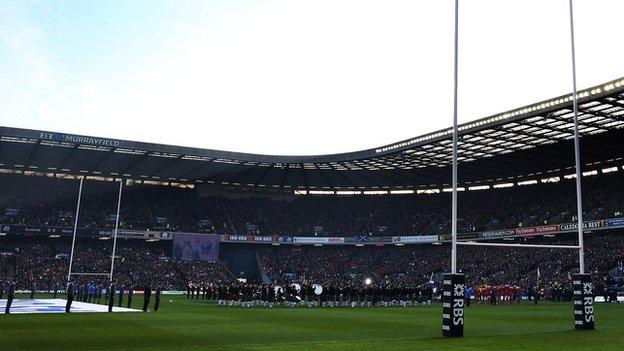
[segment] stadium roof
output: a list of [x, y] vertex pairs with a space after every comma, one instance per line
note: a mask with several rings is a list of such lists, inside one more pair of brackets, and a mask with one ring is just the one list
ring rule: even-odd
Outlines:
[[[323, 190], [439, 188], [450, 183], [451, 144], [452, 129], [449, 128], [378, 148], [348, 153], [312, 156], [285, 156], [250, 154], [73, 135], [54, 132], [0, 127], [0, 168], [10, 170], [126, 178], [166, 182], [212, 183], [234, 186], [291, 189], [314, 189]], [[569, 174], [574, 164], [572, 95], [568, 94], [460, 125], [459, 183], [466, 186], [506, 182], [512, 182]], [[586, 169], [616, 165], [621, 166], [624, 153], [624, 78], [579, 91], [579, 107], [582, 161]]]

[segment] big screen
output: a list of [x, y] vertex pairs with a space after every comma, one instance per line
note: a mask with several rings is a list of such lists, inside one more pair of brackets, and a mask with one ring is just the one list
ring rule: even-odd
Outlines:
[[189, 261], [193, 260], [198, 261], [218, 261], [219, 243], [219, 235], [195, 234], [175, 234], [173, 242], [173, 258], [175, 259]]

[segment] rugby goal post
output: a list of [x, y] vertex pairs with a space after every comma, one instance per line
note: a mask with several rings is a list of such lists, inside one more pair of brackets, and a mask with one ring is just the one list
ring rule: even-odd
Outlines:
[[569, 249], [579, 250], [579, 273], [573, 276], [574, 329], [595, 329], [594, 320], [594, 289], [590, 274], [585, 273], [583, 229], [583, 214], [581, 184], [581, 172], [578, 121], [578, 103], [576, 73], [573, 0], [568, 0], [569, 9], [573, 93], [574, 143], [575, 159], [578, 245], [539, 245], [471, 242], [457, 242], [457, 184], [458, 162], [458, 68], [459, 16], [459, 0], [454, 0], [454, 77], [452, 153], [452, 234], [451, 273], [444, 275], [442, 300], [443, 306], [443, 313], [442, 334], [446, 337], [464, 337], [464, 299], [465, 275], [457, 273], [457, 245], [476, 246], [536, 248]]
[[82, 192], [84, 181], [84, 177], [80, 178], [74, 225], [70, 255], [70, 258], [67, 279], [68, 284], [74, 276], [109, 276], [109, 282], [112, 283], [113, 279], [118, 231], [119, 223], [120, 209], [122, 196], [123, 182], [123, 178], [119, 178], [119, 186], [114, 229], [113, 234], [113, 247], [112, 249], [110, 271], [108, 273], [104, 272], [72, 272], [73, 265], [75, 246], [78, 226], [78, 222], [81, 205]]

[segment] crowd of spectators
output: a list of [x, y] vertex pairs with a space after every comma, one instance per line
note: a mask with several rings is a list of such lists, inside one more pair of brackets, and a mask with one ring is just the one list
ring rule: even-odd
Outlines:
[[[424, 245], [378, 247], [374, 246], [358, 247], [353, 246], [325, 247], [306, 246], [292, 247], [284, 246], [265, 248], [258, 251], [260, 265], [272, 280], [282, 283], [309, 281], [325, 284], [349, 284], [362, 286], [367, 278], [376, 284], [416, 286], [429, 282], [436, 274], [450, 270], [450, 245]], [[539, 268], [540, 283], [549, 286], [557, 285], [569, 287], [571, 283], [570, 275], [578, 272], [578, 254], [576, 250], [568, 250], [544, 248], [539, 249], [462, 246], [458, 252], [458, 270], [466, 274], [467, 284], [474, 287], [482, 286], [515, 285], [523, 287], [536, 285]], [[587, 271], [591, 274], [597, 284], [604, 285], [609, 278], [608, 271], [624, 262], [624, 237], [620, 234], [599, 235], [593, 234], [586, 237], [585, 262]], [[576, 245], [575, 238], [539, 238], [531, 241], [539, 244]]]
[[[218, 233], [227, 232], [227, 222], [223, 208], [217, 198], [201, 201], [196, 192], [192, 190], [161, 186], [148, 186], [136, 185], [125, 187], [122, 196], [119, 225], [121, 229], [176, 231]], [[16, 175], [0, 175], [0, 224], [66, 227], [74, 226], [78, 188], [78, 181], [44, 177], [27, 177]], [[118, 195], [118, 183], [97, 181], [84, 181], [78, 224], [79, 228], [102, 230], [113, 229], [115, 224]]]
[[[450, 194], [446, 192], [435, 194], [368, 196], [294, 196], [277, 201], [266, 197], [239, 198], [202, 196], [198, 190], [148, 185], [133, 185], [124, 187], [119, 225], [122, 229], [293, 236], [386, 236], [448, 233], [450, 226]], [[260, 266], [274, 281], [313, 281], [325, 284], [361, 284], [367, 277], [377, 284], [396, 285], [419, 285], [430, 280], [433, 274], [449, 270], [449, 249], [447, 245], [425, 245], [373, 247], [289, 247], [262, 247], [258, 252]], [[467, 232], [570, 222], [575, 220], [575, 197], [573, 180], [484, 191], [466, 191], [459, 194], [459, 227], [461, 232]], [[472, 286], [510, 284], [522, 286], [532, 285], [538, 269], [545, 284], [569, 284], [569, 276], [578, 267], [576, 251], [547, 249], [495, 249], [480, 247], [461, 247], [458, 263]], [[77, 182], [57, 178], [2, 175], [0, 179], [0, 224], [70, 227], [74, 222], [77, 190]], [[184, 262], [171, 260], [169, 243], [147, 243], [141, 240], [126, 240], [117, 249], [114, 280], [130, 286], [150, 282], [166, 289], [184, 289], [189, 282], [225, 282], [233, 279], [221, 262]], [[65, 238], [21, 240], [0, 238], [0, 281], [12, 275], [23, 289], [34, 283], [42, 290], [65, 282], [68, 269], [70, 245]], [[584, 215], [586, 220], [620, 217], [624, 211], [624, 176], [613, 174], [584, 178]], [[115, 182], [85, 181], [78, 227], [95, 230], [110, 229], [114, 227], [118, 188]], [[607, 278], [607, 271], [620, 265], [624, 258], [624, 239], [617, 235], [592, 235], [587, 238], [586, 265], [600, 284]], [[73, 265], [73, 272], [110, 272], [111, 241], [90, 240], [77, 243]], [[539, 241], [573, 245], [575, 240], [558, 237]], [[81, 276], [82, 280], [107, 280], [105, 276]]]
[[[273, 283], [286, 284], [295, 282], [358, 288], [372, 283], [372, 287], [419, 287], [439, 278], [441, 273], [448, 271], [450, 263], [450, 248], [448, 244], [438, 245], [423, 244], [406, 246], [338, 246], [328, 247], [300, 246], [258, 247], [258, 264]], [[547, 288], [554, 286], [570, 287], [571, 275], [577, 272], [578, 259], [576, 250], [472, 247], [461, 247], [458, 256], [458, 270], [466, 274], [467, 284], [474, 287], [508, 285], [529, 287], [540, 284]], [[149, 284], [169, 290], [185, 290], [190, 281], [196, 284], [222, 284], [235, 281], [222, 262], [177, 261], [170, 258], [171, 247], [165, 242], [150, 243], [140, 240], [123, 240], [116, 250], [114, 281], [128, 287]], [[29, 290], [34, 284], [37, 290], [61, 289], [67, 279], [70, 249], [69, 240], [42, 238], [3, 238], [0, 242], [0, 281], [7, 281], [11, 275], [19, 288]], [[586, 266], [598, 286], [617, 285], [623, 274], [608, 275], [609, 271], [621, 267], [624, 261], [624, 237], [619, 233], [588, 235], [585, 241], [586, 247], [585, 254]], [[74, 250], [72, 271], [86, 273], [110, 273], [111, 242], [83, 239]], [[573, 237], [531, 239], [535, 243], [565, 245], [575, 245]], [[90, 276], [77, 275], [72, 278], [75, 282], [105, 284], [109, 276]]]
[[[128, 229], [263, 235], [302, 236], [380, 236], [445, 234], [450, 231], [450, 195], [447, 191], [437, 194], [330, 196], [295, 195], [278, 200], [256, 197], [235, 199], [225, 197], [201, 196], [198, 190], [148, 185], [126, 186], [122, 198], [120, 228]], [[469, 232], [571, 222], [575, 220], [576, 206], [573, 180], [565, 180], [555, 184], [549, 183], [483, 191], [466, 191], [459, 194], [458, 224], [461, 232]], [[0, 224], [13, 224], [69, 227], [73, 225], [78, 182], [55, 178], [2, 175], [0, 181]], [[623, 216], [624, 179], [619, 173], [584, 178], [584, 219], [589, 220]], [[90, 229], [109, 229], [114, 226], [118, 187], [116, 183], [87, 181], [84, 188], [78, 227]]]
[[[234, 278], [221, 262], [178, 261], [170, 258], [171, 249], [167, 243], [147, 243], [141, 240], [125, 240], [120, 242], [116, 249], [113, 282], [127, 286], [139, 286], [150, 284], [169, 290], [184, 290], [189, 281], [202, 282], [229, 282]], [[68, 278], [71, 244], [68, 240], [40, 238], [0, 239], [0, 251], [4, 259], [0, 259], [0, 274], [4, 279], [0, 281], [5, 281], [12, 275], [18, 289], [30, 289], [34, 284], [38, 290], [52, 290], [56, 287], [63, 287]], [[82, 283], [92, 282], [102, 284], [108, 283], [111, 266], [112, 243], [80, 238], [74, 250], [72, 273], [102, 273], [106, 275], [73, 275], [71, 280]], [[13, 258], [15, 264], [9, 264], [8, 258]]]

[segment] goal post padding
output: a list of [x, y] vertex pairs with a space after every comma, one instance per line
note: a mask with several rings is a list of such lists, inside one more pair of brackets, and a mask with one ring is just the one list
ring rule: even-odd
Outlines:
[[595, 329], [594, 314], [594, 286], [591, 278], [591, 274], [573, 274], [574, 308], [574, 325], [575, 329], [586, 330], [591, 330]]
[[442, 301], [443, 307], [443, 313], [442, 334], [446, 337], [463, 337], [464, 329], [464, 298], [465, 276], [464, 274], [444, 274], [443, 283]]

